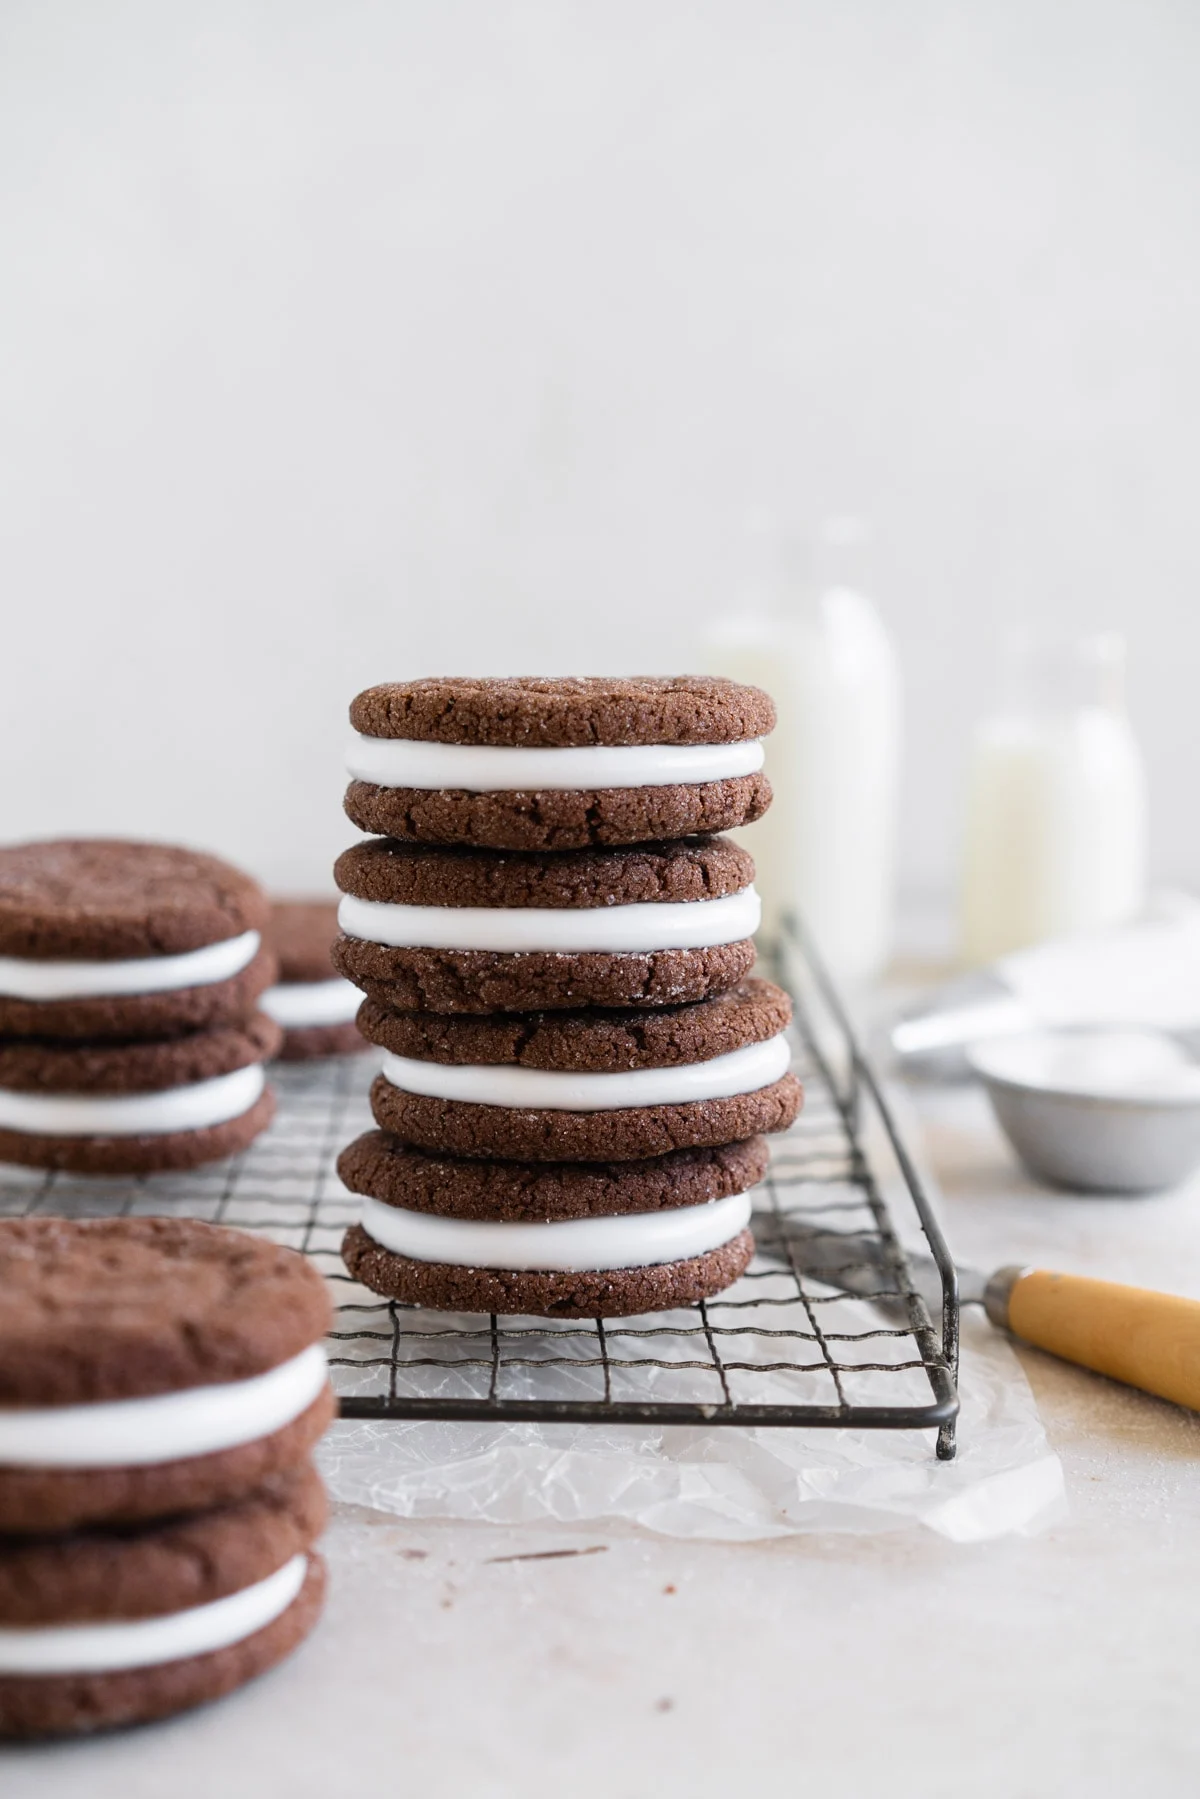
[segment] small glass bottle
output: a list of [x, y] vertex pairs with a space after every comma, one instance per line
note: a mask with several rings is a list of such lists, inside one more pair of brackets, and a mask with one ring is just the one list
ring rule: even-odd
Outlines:
[[968, 788], [961, 901], [961, 948], [964, 962], [974, 966], [1048, 938], [1122, 922], [1139, 912], [1145, 897], [1145, 781], [1141, 755], [1124, 707], [1125, 643], [1114, 633], [1051, 643], [1027, 635], [1010, 644], [1000, 709], [979, 725], [972, 750]]
[[760, 685], [775, 698], [779, 724], [766, 743], [766, 766], [775, 801], [763, 819], [744, 834], [756, 861], [765, 937], [774, 936], [787, 912], [799, 912], [826, 964], [842, 980], [859, 981], [879, 973], [889, 957], [893, 928], [897, 793], [901, 747], [900, 678], [890, 638], [874, 602], [861, 590], [860, 567], [867, 528], [858, 520], [832, 519], [807, 546], [757, 521], [754, 575], [738, 609], [709, 626], [702, 652], [708, 670]]

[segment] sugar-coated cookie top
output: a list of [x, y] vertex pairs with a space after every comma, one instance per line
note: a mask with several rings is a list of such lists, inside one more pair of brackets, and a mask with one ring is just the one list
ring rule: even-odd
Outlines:
[[332, 1313], [322, 1277], [303, 1255], [258, 1238], [193, 1220], [146, 1217], [73, 1220], [40, 1217], [0, 1220], [0, 1405], [51, 1406], [146, 1396], [253, 1377], [297, 1355], [324, 1335]]
[[269, 904], [254, 879], [215, 856], [178, 846], [108, 839], [65, 840], [28, 842], [0, 848], [0, 955], [37, 959], [116, 960], [186, 953], [266, 926]]
[[340, 890], [366, 900], [428, 906], [570, 909], [629, 904], [712, 900], [741, 891], [754, 881], [754, 864], [750, 853], [727, 837], [714, 837], [612, 849], [591, 849], [557, 852], [511, 852], [411, 844], [376, 838], [353, 846], [341, 854], [333, 872]]
[[349, 707], [352, 726], [363, 735], [444, 743], [509, 747], [673, 744], [688, 745], [730, 743], [761, 737], [775, 728], [774, 702], [762, 690], [715, 676], [645, 677], [526, 677], [483, 679], [449, 677], [380, 684], [363, 691]]

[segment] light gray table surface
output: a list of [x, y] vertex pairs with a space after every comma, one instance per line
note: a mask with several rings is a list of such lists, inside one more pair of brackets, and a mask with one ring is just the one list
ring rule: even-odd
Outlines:
[[[1200, 1735], [1194, 1685], [1200, 1657], [1200, 1422], [1190, 1415], [1029, 1351], [1021, 1355], [1068, 1480], [1070, 1519], [1036, 1538], [959, 1547], [915, 1529], [871, 1538], [811, 1536], [744, 1545], [684, 1543], [616, 1530], [409, 1524], [364, 1510], [341, 1509], [326, 1539], [333, 1589], [324, 1627], [290, 1663], [222, 1704], [148, 1730], [0, 1755], [3, 1799], [188, 1799], [394, 1793], [445, 1796], [605, 1794], [606, 1799], [806, 1793], [1006, 1799], [1193, 1794], [1200, 1789]], [[977, 1093], [918, 1095], [926, 1152], [944, 1187], [947, 1229], [958, 1256], [988, 1265], [1017, 1257], [1200, 1295], [1200, 1188], [1141, 1202], [1051, 1196], [1018, 1175]]]

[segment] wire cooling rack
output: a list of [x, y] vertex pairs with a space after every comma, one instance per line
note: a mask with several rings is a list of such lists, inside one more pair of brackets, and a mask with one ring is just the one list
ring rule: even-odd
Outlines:
[[[723, 1295], [691, 1308], [621, 1320], [545, 1320], [432, 1312], [381, 1299], [351, 1281], [340, 1260], [339, 1242], [359, 1207], [335, 1174], [339, 1148], [372, 1123], [366, 1098], [375, 1060], [369, 1056], [275, 1069], [279, 1114], [270, 1130], [238, 1158], [192, 1173], [136, 1179], [89, 1179], [0, 1167], [0, 1214], [191, 1216], [260, 1233], [313, 1257], [332, 1284], [337, 1313], [329, 1350], [343, 1417], [936, 1430], [939, 1457], [953, 1456], [957, 1393], [958, 1302], [953, 1264], [876, 1077], [853, 1035], [840, 1002], [812, 953], [796, 938], [790, 958], [798, 1070], [806, 1084], [806, 1108], [791, 1131], [773, 1140], [771, 1173], [755, 1195], [756, 1256], [744, 1276]], [[940, 1273], [943, 1299], [939, 1332], [916, 1288], [890, 1210], [894, 1196], [923, 1234]], [[807, 1273], [794, 1249], [799, 1233], [809, 1246], [823, 1239], [825, 1271], [861, 1288], [857, 1298]], [[829, 1265], [841, 1233], [853, 1240], [845, 1260]]]

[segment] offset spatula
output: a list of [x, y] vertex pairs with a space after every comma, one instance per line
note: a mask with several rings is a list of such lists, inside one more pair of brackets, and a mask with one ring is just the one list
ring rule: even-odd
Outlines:
[[[1022, 1266], [1005, 1266], [989, 1276], [959, 1265], [961, 1302], [982, 1304], [991, 1322], [1026, 1342], [1075, 1363], [1191, 1409], [1200, 1410], [1200, 1302], [1145, 1289]], [[787, 1218], [771, 1220], [759, 1250], [794, 1264], [799, 1271], [827, 1285], [867, 1298], [889, 1310], [906, 1309], [900, 1292], [880, 1294], [881, 1284], [896, 1285], [896, 1270], [880, 1238], [814, 1230]], [[942, 1305], [941, 1277], [932, 1257], [911, 1252], [906, 1256], [915, 1286], [937, 1327]]]

